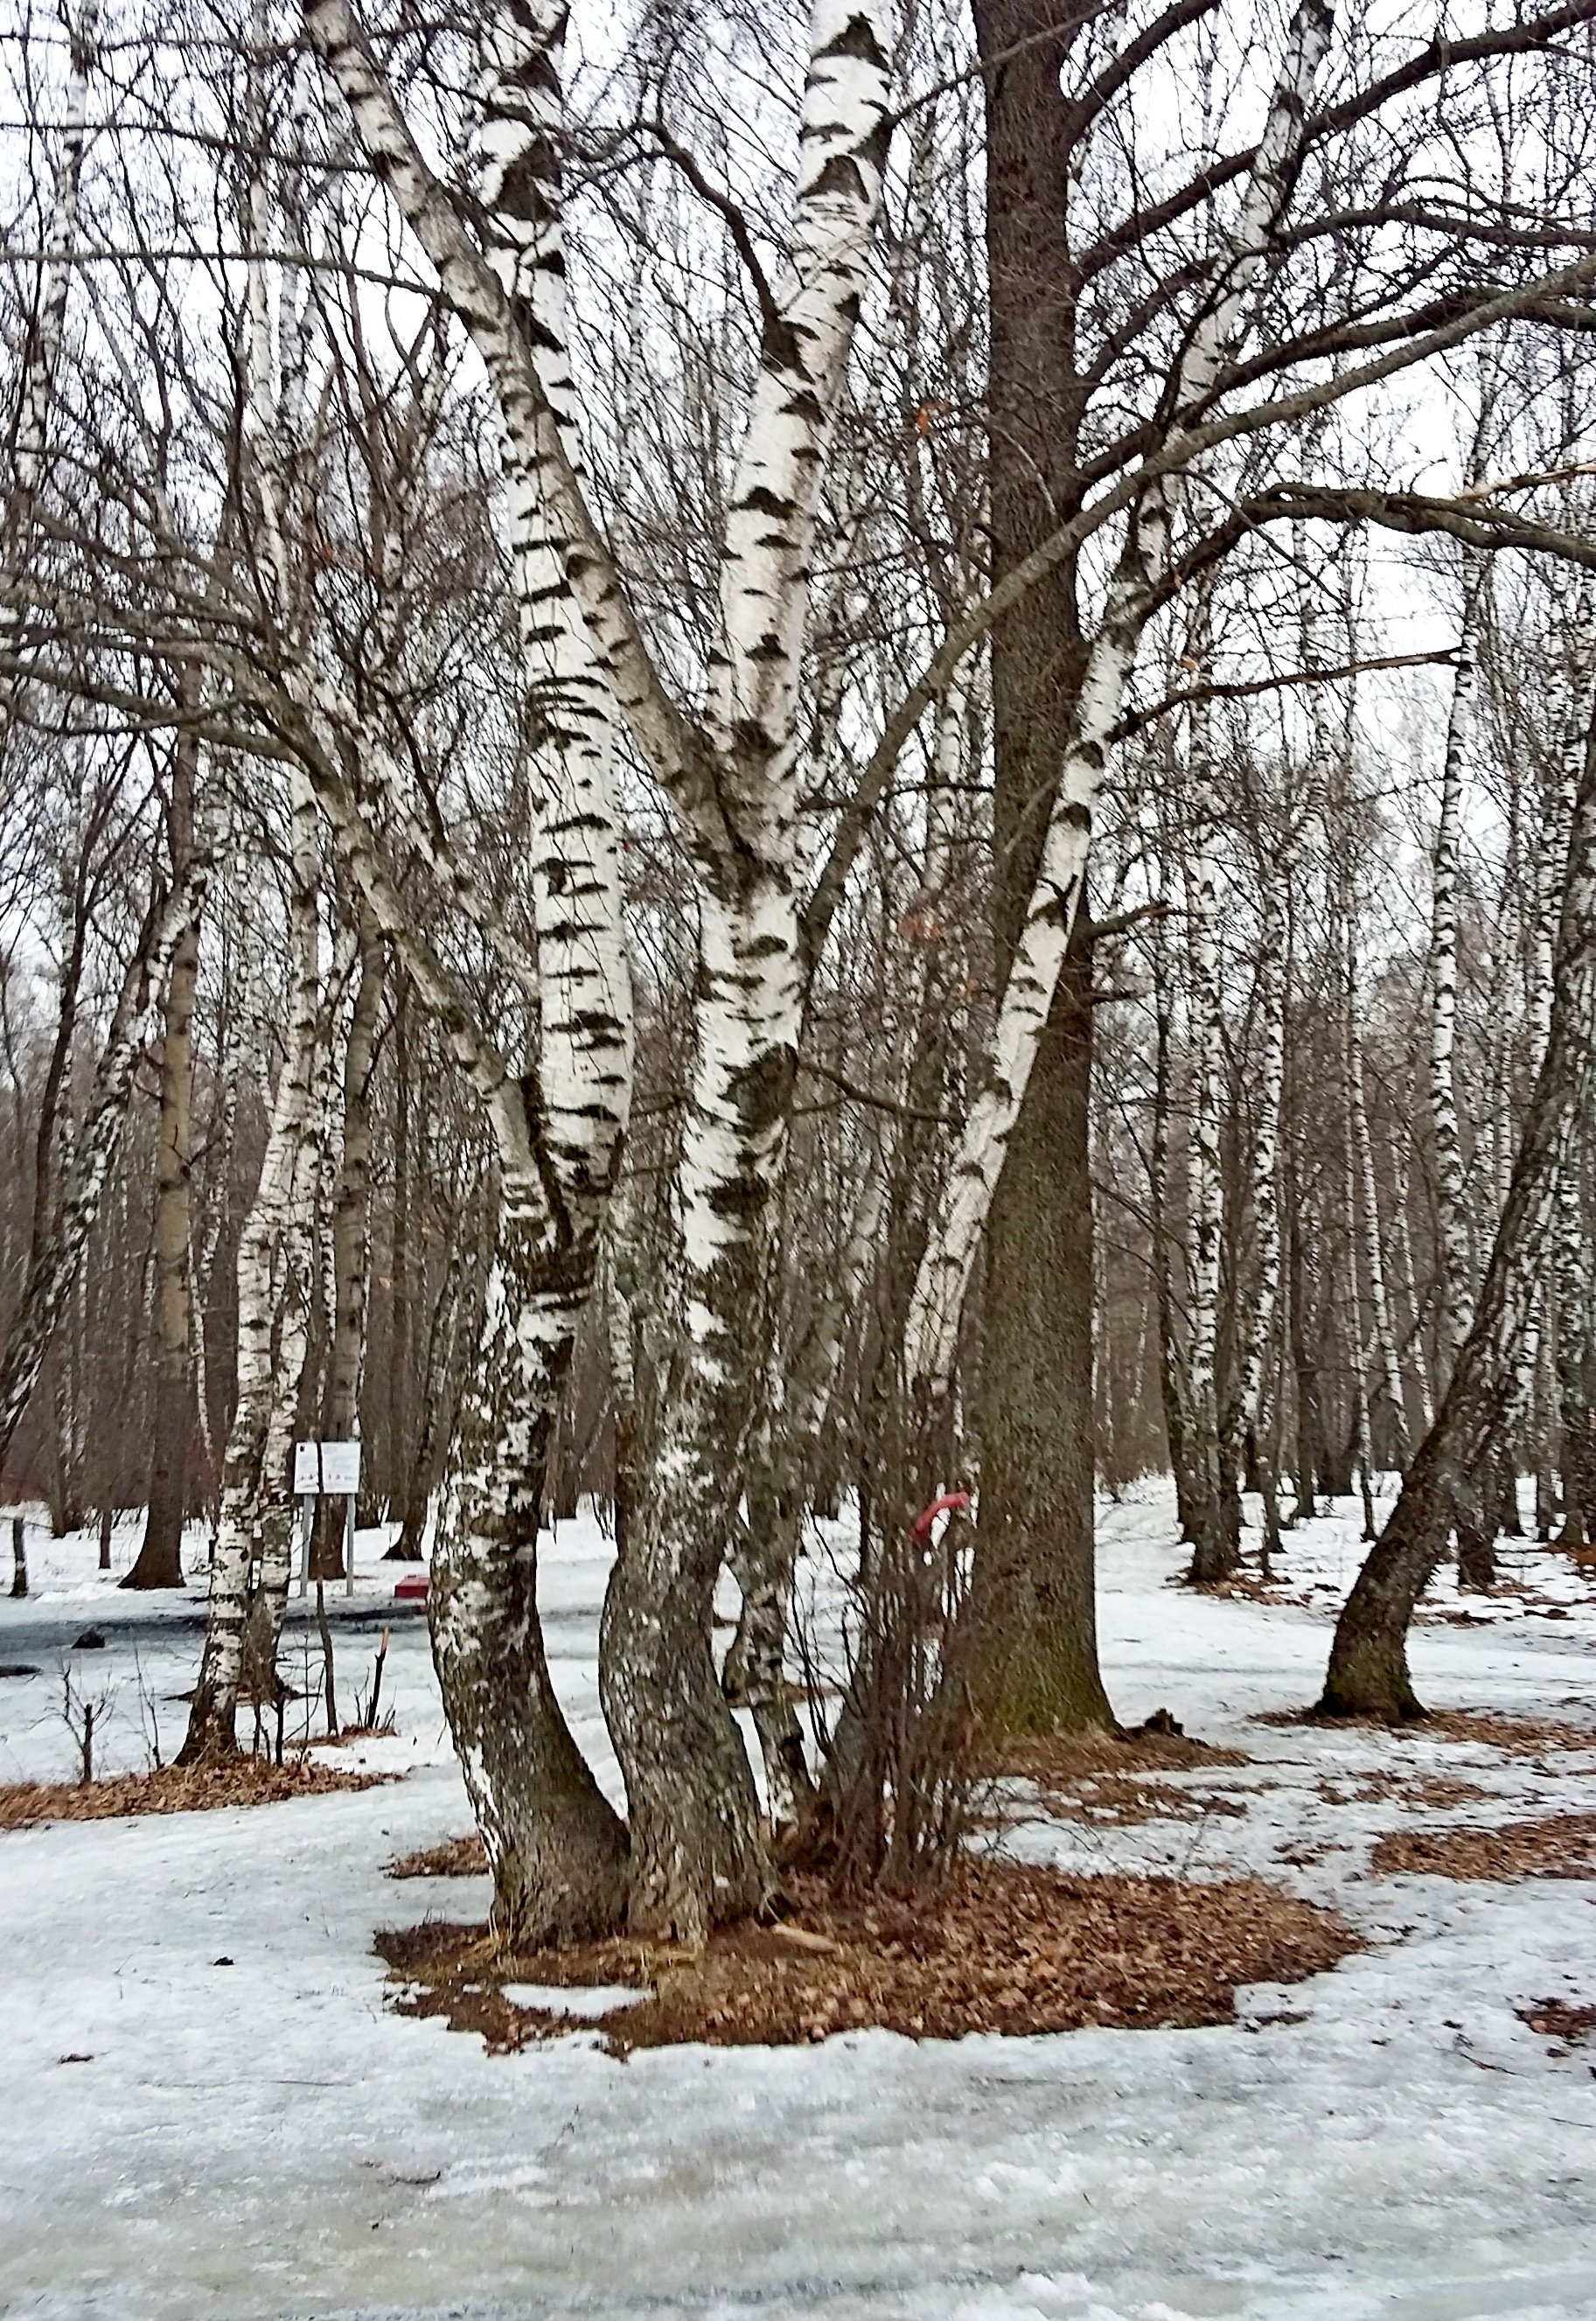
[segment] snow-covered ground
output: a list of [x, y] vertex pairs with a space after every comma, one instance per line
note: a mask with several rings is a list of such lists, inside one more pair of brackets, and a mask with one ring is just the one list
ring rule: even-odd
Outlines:
[[[1596, 2004], [1596, 1882], [1543, 1880], [1509, 1887], [1367, 1875], [1369, 1851], [1382, 1831], [1593, 1807], [1592, 1759], [1254, 1722], [1314, 1694], [1335, 1609], [1358, 1561], [1356, 1517], [1347, 1506], [1288, 1543], [1289, 1602], [1197, 1599], [1168, 1585], [1180, 1562], [1162, 1491], [1103, 1511], [1101, 1616], [1105, 1665], [1118, 1713], [1133, 1722], [1159, 1706], [1254, 1761], [1186, 1778], [1247, 1810], [1121, 1826], [1023, 1825], [1013, 1840], [1029, 1853], [1103, 1867], [1260, 1868], [1342, 1907], [1373, 1946], [1309, 1985], [1245, 1994], [1235, 2027], [922, 2043], [867, 2032], [792, 2051], [673, 2049], [611, 2061], [586, 2031], [513, 2056], [388, 2008], [371, 1930], [422, 1915], [481, 1916], [482, 1882], [393, 1885], [383, 1864], [468, 1825], [418, 1619], [396, 1617], [385, 1688], [397, 1734], [339, 1759], [406, 1772], [397, 1785], [260, 1809], [0, 1833], [0, 2313], [50, 2321], [246, 2321], [246, 2316], [797, 2315], [971, 2321], [1431, 2321], [1596, 2315], [1596, 2048], [1557, 2054], [1513, 2010], [1554, 1997]], [[200, 1600], [121, 1596], [96, 1573], [93, 1540], [51, 1543], [31, 1533], [32, 1597], [0, 1601], [0, 1663], [41, 1672], [0, 1679], [0, 1779], [68, 1776], [74, 1745], [58, 1708], [63, 1659], [112, 1698], [105, 1769], [146, 1763], [150, 1715], [169, 1755], [199, 1647]], [[1563, 1558], [1528, 1549], [1508, 1557], [1504, 1594], [1484, 1605], [1440, 1586], [1413, 1640], [1416, 1677], [1427, 1701], [1594, 1723], [1591, 1592]], [[593, 1642], [607, 1556], [597, 1525], [581, 1518], [546, 1545], [543, 1582], [555, 1681], [605, 1779], [615, 1778], [597, 1711]], [[397, 1570], [363, 1534], [357, 1598], [334, 1600], [341, 1687], [362, 1686]], [[1389, 1770], [1466, 1778], [1489, 1796], [1438, 1815], [1361, 1777]], [[130, 1526], [113, 1549], [119, 1571], [137, 1544]], [[106, 1649], [71, 1651], [92, 1621]]]

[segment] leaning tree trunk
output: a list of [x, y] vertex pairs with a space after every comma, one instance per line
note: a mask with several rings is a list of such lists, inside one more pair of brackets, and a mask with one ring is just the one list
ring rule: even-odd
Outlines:
[[[201, 932], [197, 915], [184, 930], [172, 960], [166, 997], [157, 1142], [155, 1205], [152, 1234], [155, 1275], [153, 1424], [145, 1531], [135, 1562], [121, 1584], [133, 1590], [182, 1586], [181, 1538], [187, 1505], [188, 1465], [196, 1385], [192, 1360], [190, 1167], [194, 1063], [193, 1018]], [[174, 874], [180, 878], [193, 843], [193, 787], [196, 743], [182, 734], [174, 753], [170, 824]]]
[[1442, 1557], [1459, 1512], [1469, 1513], [1515, 1424], [1525, 1389], [1524, 1352], [1541, 1295], [1541, 1265], [1556, 1217], [1559, 1186], [1575, 1129], [1591, 1102], [1596, 1047], [1596, 747], [1588, 742], [1573, 815], [1545, 1045], [1474, 1320], [1436, 1420], [1409, 1467], [1396, 1506], [1354, 1585], [1338, 1623], [1320, 1708], [1325, 1715], [1368, 1715], [1391, 1721], [1421, 1714], [1408, 1667], [1405, 1640], [1418, 1597]]

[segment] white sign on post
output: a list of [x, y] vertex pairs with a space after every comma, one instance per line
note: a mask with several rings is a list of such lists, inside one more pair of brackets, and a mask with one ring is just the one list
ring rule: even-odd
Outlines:
[[343, 1562], [346, 1593], [352, 1596], [355, 1583], [354, 1558], [356, 1499], [360, 1488], [360, 1444], [358, 1440], [296, 1443], [294, 1447], [293, 1491], [306, 1502], [301, 1524], [299, 1594], [308, 1593], [313, 1511], [308, 1502], [320, 1496], [342, 1496], [346, 1499], [343, 1532]]
[[360, 1489], [360, 1441], [296, 1442], [294, 1453], [293, 1489], [296, 1496], [355, 1494]]

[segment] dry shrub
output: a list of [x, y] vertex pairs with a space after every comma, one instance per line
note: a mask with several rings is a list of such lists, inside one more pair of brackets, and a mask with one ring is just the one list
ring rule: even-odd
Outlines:
[[395, 1776], [342, 1773], [303, 1759], [278, 1767], [263, 1757], [245, 1755], [222, 1766], [170, 1766], [140, 1773], [130, 1773], [88, 1784], [15, 1784], [0, 1786], [0, 1829], [13, 1829], [41, 1823], [169, 1814], [273, 1803], [301, 1796], [368, 1789]]
[[1399, 1832], [1382, 1837], [1373, 1854], [1372, 1866], [1377, 1874], [1417, 1873], [1458, 1880], [1505, 1880], [1528, 1877], [1578, 1879], [1596, 1877], [1596, 1814], [1573, 1814], [1509, 1824], [1495, 1828], [1462, 1828], [1434, 1832]]
[[489, 1868], [480, 1834], [474, 1832], [399, 1858], [388, 1865], [387, 1875], [398, 1880], [487, 1875]]
[[1253, 1982], [1293, 1982], [1333, 1967], [1362, 1944], [1338, 1916], [1254, 1878], [1205, 1884], [1128, 1876], [1077, 1877], [999, 1860], [964, 1861], [936, 1903], [874, 1898], [846, 1904], [820, 1876], [793, 1876], [783, 1897], [789, 1915], [776, 1924], [728, 1926], [698, 1950], [615, 1939], [508, 1956], [496, 1952], [485, 1927], [433, 1924], [378, 1935], [376, 1945], [406, 1990], [395, 2002], [406, 2013], [442, 2016], [501, 2051], [572, 2030], [571, 2018], [515, 2005], [503, 1985], [623, 1986], [652, 1994], [597, 2021], [610, 2051], [696, 2042], [717, 2045], [808, 2043], [839, 2032], [876, 2025], [914, 2037], [955, 2038], [976, 2031], [1020, 2035], [1092, 2026], [1189, 2026], [1232, 2020], [1236, 1989]]
[[856, 1588], [857, 1623], [850, 1644], [848, 1677], [822, 1780], [820, 1803], [798, 1835], [794, 1857], [807, 1869], [823, 1870], [841, 1894], [858, 1897], [877, 1890], [904, 1898], [938, 1895], [954, 1875], [966, 1838], [976, 1823], [980, 1772], [972, 1697], [973, 1626], [970, 1612], [970, 1527], [955, 1515], [936, 1543], [900, 1523], [885, 1526]]

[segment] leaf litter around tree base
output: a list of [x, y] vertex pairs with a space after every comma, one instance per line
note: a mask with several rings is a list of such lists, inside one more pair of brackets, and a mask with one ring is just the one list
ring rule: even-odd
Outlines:
[[169, 1814], [269, 1804], [301, 1797], [369, 1789], [394, 1777], [388, 1775], [345, 1773], [301, 1757], [279, 1766], [262, 1757], [245, 1754], [218, 1766], [169, 1766], [86, 1783], [18, 1783], [0, 1786], [0, 1831], [47, 1823]]
[[1233, 2021], [1236, 1989], [1254, 1983], [1293, 1983], [1332, 1968], [1363, 1943], [1336, 1915], [1253, 1877], [1210, 1882], [1121, 1875], [1071, 1876], [1048, 1868], [990, 1858], [966, 1861], [943, 1900], [913, 1906], [882, 1897], [845, 1903], [818, 1877], [789, 1874], [772, 1920], [723, 1928], [698, 1950], [620, 1937], [516, 1954], [497, 1949], [487, 1927], [435, 1921], [378, 1935], [401, 2014], [443, 2016], [454, 2029], [479, 2032], [492, 2051], [511, 2051], [578, 2028], [566, 2010], [517, 2002], [508, 1988], [599, 1986], [647, 1993], [587, 2019], [612, 2052], [689, 2043], [722, 2045], [811, 2043], [834, 2034], [877, 2026], [915, 2038], [955, 2039], [977, 2031], [1017, 2035], [1084, 2028], [1192, 2026]]

